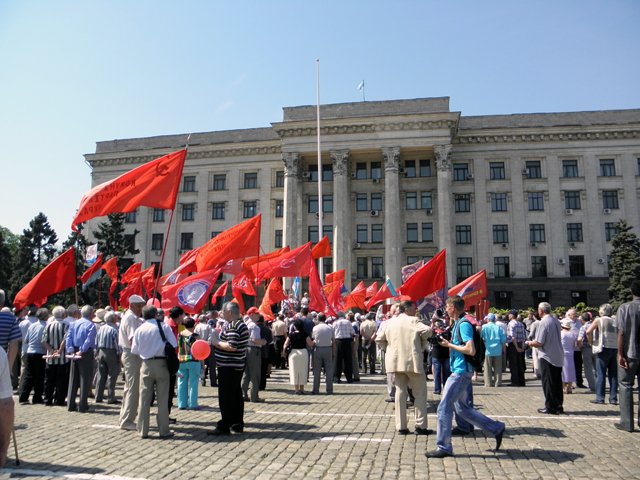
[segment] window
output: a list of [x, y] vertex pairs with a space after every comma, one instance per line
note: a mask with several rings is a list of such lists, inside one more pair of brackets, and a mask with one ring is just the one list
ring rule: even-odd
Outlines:
[[429, 222], [427, 223], [422, 223], [422, 242], [433, 242], [433, 223]]
[[416, 177], [416, 164], [415, 160], [406, 160], [404, 163], [404, 173], [405, 177], [409, 178], [413, 178]]
[[577, 160], [563, 160], [562, 163], [563, 172], [562, 176], [566, 178], [578, 177], [578, 167]]
[[368, 266], [367, 257], [358, 257], [357, 260], [357, 268], [356, 275], [358, 279], [368, 278]]
[[366, 179], [367, 177], [367, 164], [364, 162], [358, 162], [356, 163], [356, 167], [355, 178], [358, 179]]
[[381, 224], [375, 224], [371, 225], [371, 242], [374, 243], [382, 243], [383, 241], [383, 225]]
[[419, 163], [419, 176], [422, 177], [430, 177], [432, 176], [430, 160], [420, 160]]
[[421, 208], [424, 209], [432, 209], [432, 193], [430, 192], [421, 192]]
[[185, 221], [193, 221], [195, 216], [195, 203], [184, 203], [186, 204], [182, 204], [182, 220]]
[[607, 242], [610, 242], [614, 236], [618, 234], [618, 231], [615, 223], [610, 222], [606, 222], [608, 223], [605, 223], [605, 237]]
[[525, 165], [527, 172], [527, 177], [533, 179], [541, 178], [542, 177], [541, 170], [541, 165], [540, 161], [527, 161], [526, 160]]
[[284, 171], [278, 171], [276, 172], [275, 181], [275, 187], [278, 188], [283, 188], [284, 186], [284, 177], [285, 179]]
[[323, 212], [325, 213], [329, 213], [333, 212], [333, 196], [331, 195], [323, 195]]
[[505, 169], [504, 162], [490, 162], [490, 180], [501, 180], [505, 179]]
[[257, 172], [251, 172], [249, 173], [245, 173], [244, 176], [244, 188], [247, 189], [254, 189], [258, 187], [257, 182]]
[[491, 193], [491, 206], [492, 212], [507, 212], [507, 193]]
[[211, 237], [209, 238], [213, 238], [212, 239], [216, 237], [217, 236], [223, 232], [221, 231], [212, 231], [211, 233]]
[[359, 243], [368, 243], [368, 225], [364, 224], [358, 224], [356, 227], [356, 242]]
[[323, 224], [323, 237], [326, 236], [328, 237], [330, 245], [333, 243], [333, 226], [331, 225]]
[[469, 171], [467, 163], [453, 163], [453, 181], [466, 181], [469, 176]]
[[542, 192], [528, 192], [528, 207], [529, 211], [544, 211], [544, 196]]
[[580, 191], [565, 191], [565, 209], [572, 209], [577, 210], [581, 209]]
[[130, 251], [134, 251], [136, 250], [135, 245], [135, 238], [136, 234], [125, 234], [124, 237], [124, 241], [125, 245]]
[[284, 201], [279, 199], [275, 201], [275, 218], [279, 218], [283, 217], [284, 209]]
[[418, 224], [416, 223], [407, 223], [406, 226], [407, 242], [410, 243], [418, 242]]
[[456, 228], [456, 244], [472, 244], [471, 237], [471, 225], [457, 225]]
[[312, 226], [308, 226], [308, 241], [310, 241], [316, 244], [319, 240], [318, 231], [318, 226], [316, 225], [310, 225]]
[[133, 210], [135, 211], [129, 212], [128, 211], [125, 215], [125, 218], [124, 223], [136, 223], [137, 215], [137, 211]]
[[407, 265], [410, 265], [415, 263], [419, 261], [421, 257], [417, 256], [407, 256]]
[[508, 225], [504, 224], [498, 225], [493, 225], [493, 244], [504, 244], [509, 243], [508, 229]]
[[547, 260], [546, 256], [531, 256], [532, 277], [547, 277]]
[[224, 220], [225, 218], [225, 203], [223, 202], [213, 202], [212, 205], [212, 220]]
[[324, 257], [320, 260], [322, 261], [323, 269], [323, 273], [326, 274], [331, 273], [333, 272], [332, 259], [331, 257]]
[[382, 199], [382, 194], [380, 193], [372, 193], [371, 196], [371, 209], [374, 210], [382, 211], [383, 210]]
[[195, 192], [196, 177], [194, 176], [185, 176], [183, 179], [183, 192]]
[[309, 195], [308, 200], [308, 213], [318, 213], [318, 196], [316, 195]]
[[307, 171], [307, 180], [310, 182], [317, 182], [318, 178], [318, 171], [316, 163], [308, 166]]
[[457, 279], [456, 282], [458, 283], [472, 275], [472, 257], [458, 257], [456, 260], [456, 275]]
[[257, 201], [244, 201], [243, 204], [243, 218], [250, 218], [254, 217], [257, 213]]
[[604, 209], [618, 209], [619, 207], [618, 194], [618, 190], [606, 190], [602, 192], [603, 206]]
[[546, 243], [545, 224], [529, 224], [530, 236], [530, 242], [537, 243]]
[[506, 278], [510, 276], [509, 257], [505, 256], [499, 257], [494, 257], [494, 274], [496, 278]]
[[274, 247], [277, 248], [282, 248], [283, 244], [283, 230], [275, 230]]
[[417, 192], [406, 192], [405, 203], [407, 204], [405, 205], [407, 210], [416, 210], [417, 208]]
[[182, 232], [181, 235], [180, 246], [180, 250], [185, 251], [194, 249], [193, 248], [193, 233], [191, 232]]
[[356, 210], [359, 211], [367, 211], [368, 209], [368, 198], [366, 193], [357, 193], [356, 196]]
[[584, 256], [580, 255], [569, 256], [569, 262], [570, 276], [574, 277], [585, 276]]
[[216, 191], [225, 190], [226, 190], [226, 174], [215, 174], [213, 177], [213, 183], [212, 190]]
[[371, 179], [380, 179], [382, 178], [381, 171], [381, 162], [371, 162]]
[[383, 278], [384, 267], [383, 262], [383, 257], [373, 257], [371, 258], [372, 262], [372, 278]]
[[152, 236], [151, 249], [155, 251], [159, 251], [163, 249], [164, 238], [164, 234], [162, 233], [153, 233]]
[[567, 223], [567, 242], [582, 242], [583, 238], [582, 223]]
[[165, 220], [165, 210], [161, 209], [154, 208], [153, 211], [153, 222], [164, 222]]
[[614, 159], [600, 159], [600, 175], [604, 177], [609, 177], [616, 176], [615, 163]]
[[332, 165], [330, 164], [323, 164], [322, 167], [322, 181], [331, 181], [333, 180], [333, 176]]
[[471, 208], [470, 207], [470, 194], [458, 194], [454, 196], [454, 205], [455, 213], [459, 213], [470, 212]]

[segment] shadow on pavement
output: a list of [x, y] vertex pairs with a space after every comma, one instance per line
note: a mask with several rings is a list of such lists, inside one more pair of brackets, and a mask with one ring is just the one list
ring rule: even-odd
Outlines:
[[579, 459], [584, 458], [584, 454], [580, 453], [556, 450], [548, 450], [537, 448], [531, 450], [505, 449], [498, 452], [494, 455], [501, 457], [507, 457], [513, 460], [531, 460], [536, 459], [544, 462], [548, 462], [558, 464], [568, 462], [574, 462]]
[[506, 436], [522, 435], [543, 436], [547, 436], [557, 438], [567, 438], [563, 430], [551, 428], [544, 427], [528, 426], [523, 427], [508, 427], [506, 431]]
[[569, 410], [571, 411], [565, 411], [565, 416], [571, 417], [572, 416], [583, 416], [604, 417], [609, 417], [616, 418], [620, 416], [620, 411], [593, 410], [579, 411]]

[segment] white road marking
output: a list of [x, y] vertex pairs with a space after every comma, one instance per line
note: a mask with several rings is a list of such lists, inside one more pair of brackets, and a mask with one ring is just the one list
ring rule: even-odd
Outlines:
[[139, 477], [129, 477], [116, 475], [96, 474], [79, 473], [58, 471], [38, 470], [35, 469], [3, 468], [2, 473], [14, 474], [19, 477], [30, 476], [43, 477], [62, 478], [84, 480], [147, 480]]
[[96, 424], [95, 424], [90, 426], [93, 428], [114, 429], [118, 429], [121, 428], [117, 425]]

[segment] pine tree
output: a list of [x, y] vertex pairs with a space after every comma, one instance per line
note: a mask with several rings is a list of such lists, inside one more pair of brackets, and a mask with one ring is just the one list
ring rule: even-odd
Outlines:
[[0, 289], [8, 289], [11, 283], [9, 283], [12, 270], [13, 255], [8, 241], [5, 236], [5, 230], [0, 228]]
[[616, 308], [623, 303], [630, 299], [630, 294], [629, 289], [631, 282], [635, 279], [640, 279], [640, 241], [635, 233], [631, 232], [632, 228], [625, 220], [620, 220], [616, 225], [617, 234], [612, 238], [611, 242], [613, 247], [610, 255], [609, 270], [609, 286], [608, 291], [612, 305]]

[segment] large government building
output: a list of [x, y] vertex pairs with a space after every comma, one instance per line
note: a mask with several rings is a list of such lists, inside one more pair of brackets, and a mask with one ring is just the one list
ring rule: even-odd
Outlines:
[[[388, 275], [396, 286], [401, 283], [401, 268], [446, 248], [449, 286], [484, 268], [488, 271], [490, 304], [501, 308], [526, 307], [547, 300], [554, 305], [599, 304], [607, 300], [608, 259], [616, 223], [622, 218], [636, 228], [640, 225], [640, 110], [472, 116], [450, 111], [448, 97], [325, 105], [321, 107], [321, 169], [317, 164], [316, 106], [284, 107], [283, 120], [262, 128], [192, 134], [178, 202], [169, 236], [164, 271], [174, 268], [181, 253], [199, 246], [222, 231], [261, 212], [263, 216], [261, 245], [264, 253], [286, 245], [294, 247], [327, 234], [331, 240], [333, 257], [324, 261], [324, 271], [345, 268], [347, 288], [362, 280], [367, 284]], [[105, 182], [139, 165], [184, 146], [188, 135], [163, 136], [98, 142], [96, 152], [85, 156], [91, 167], [93, 185]], [[140, 252], [135, 259], [147, 266], [160, 260], [170, 211], [141, 208], [127, 216], [128, 233], [139, 232], [134, 241]], [[318, 178], [323, 192], [318, 197]]]

